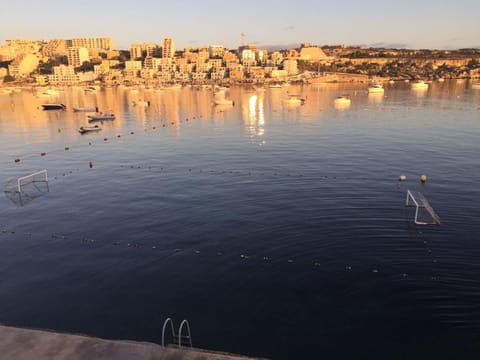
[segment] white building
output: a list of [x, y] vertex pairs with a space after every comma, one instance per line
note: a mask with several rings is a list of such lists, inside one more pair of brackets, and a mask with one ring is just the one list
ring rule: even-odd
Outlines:
[[89, 61], [89, 56], [88, 49], [83, 47], [71, 47], [67, 49], [68, 66], [69, 65], [74, 67], [78, 67], [81, 66], [84, 62]]

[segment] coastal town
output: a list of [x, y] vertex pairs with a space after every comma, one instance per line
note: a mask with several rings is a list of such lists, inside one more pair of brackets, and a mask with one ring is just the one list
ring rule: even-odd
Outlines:
[[307, 83], [338, 82], [362, 82], [388, 80], [393, 81], [458, 79], [480, 78], [480, 49], [440, 50], [420, 50], [352, 47], [344, 45], [332, 46], [320, 46], [304, 43], [295, 48], [285, 49], [263, 49], [251, 44], [246, 44], [242, 33], [240, 46], [233, 50], [220, 45], [192, 48], [176, 49], [174, 39], [166, 38], [160, 43], [132, 43], [129, 50], [116, 50], [113, 39], [108, 37], [40, 40], [15, 39], [6, 41], [0, 48], [0, 83], [2, 87], [21, 86], [63, 86], [101, 84], [106, 86], [123, 85], [140, 85], [151, 86], [220, 84], [224, 85], [241, 84], [255, 84], [291, 82]]

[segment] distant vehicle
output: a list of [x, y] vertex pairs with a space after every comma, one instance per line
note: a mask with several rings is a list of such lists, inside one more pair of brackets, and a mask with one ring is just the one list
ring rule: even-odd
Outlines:
[[44, 111], [45, 110], [65, 110], [66, 108], [67, 107], [63, 104], [43, 104], [41, 105]]
[[99, 125], [94, 125], [96, 126], [82, 126], [79, 128], [79, 132], [82, 134], [89, 132], [91, 132], [98, 131], [102, 129]]

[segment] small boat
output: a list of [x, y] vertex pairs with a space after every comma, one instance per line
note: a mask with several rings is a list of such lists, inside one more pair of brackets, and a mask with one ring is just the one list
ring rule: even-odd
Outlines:
[[279, 84], [272, 84], [268, 86], [270, 87], [268, 88], [277, 89], [281, 88], [283, 87]]
[[283, 100], [284, 105], [289, 106], [293, 106], [302, 105], [305, 103], [305, 99], [300, 97], [297, 95], [290, 95], [288, 98]]
[[97, 113], [99, 114], [92, 115], [88, 115], [88, 121], [98, 121], [109, 120], [113, 120], [115, 119], [115, 115], [111, 113]]
[[349, 105], [351, 104], [351, 100], [348, 95], [343, 95], [338, 97], [334, 100], [334, 104], [342, 106]]
[[428, 87], [429, 85], [422, 80], [417, 80], [419, 81], [416, 81], [411, 84], [411, 88], [414, 89], [428, 89]]
[[471, 88], [475, 90], [480, 90], [480, 82], [476, 82], [478, 83], [472, 83]]
[[56, 104], [52, 103], [54, 104], [43, 104], [41, 105], [44, 111], [45, 110], [65, 110], [66, 108], [67, 107], [63, 104]]
[[384, 93], [384, 89], [382, 85], [378, 83], [373, 83], [372, 85], [368, 87], [368, 93]]
[[98, 112], [98, 107], [73, 107], [73, 111], [76, 112]]
[[94, 125], [96, 126], [82, 126], [79, 128], [79, 132], [82, 134], [89, 132], [91, 132], [98, 131], [102, 129], [99, 125]]

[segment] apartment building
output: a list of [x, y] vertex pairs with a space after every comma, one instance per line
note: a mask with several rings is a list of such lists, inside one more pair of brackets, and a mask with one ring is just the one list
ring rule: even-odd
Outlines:
[[68, 65], [70, 66], [77, 67], [81, 66], [84, 62], [89, 61], [89, 53], [87, 48], [83, 47], [71, 47], [67, 49], [67, 53]]
[[90, 38], [84, 37], [86, 38], [76, 38], [70, 39], [71, 43], [70, 47], [74, 47], [92, 49], [114, 50], [114, 43], [112, 38], [108, 37], [98, 37]]
[[175, 54], [174, 40], [171, 38], [165, 38], [163, 42], [162, 55], [163, 58], [173, 58]]

